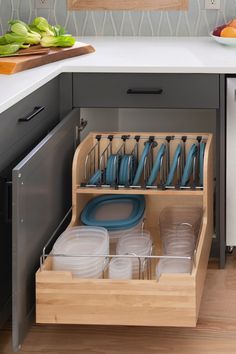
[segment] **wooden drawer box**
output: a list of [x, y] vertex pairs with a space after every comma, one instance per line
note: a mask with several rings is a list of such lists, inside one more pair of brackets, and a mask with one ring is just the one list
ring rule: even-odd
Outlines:
[[158, 215], [164, 207], [176, 204], [188, 206], [201, 206], [203, 210], [203, 221], [195, 253], [193, 259], [193, 265], [191, 274], [163, 274], [157, 281], [154, 274], [151, 280], [121, 280], [99, 279], [82, 279], [74, 278], [70, 272], [52, 271], [51, 257], [48, 257], [36, 275], [36, 322], [41, 323], [89, 324], [122, 325], [163, 326], [179, 326], [192, 327], [196, 325], [208, 262], [209, 254], [213, 232], [212, 226], [213, 216], [212, 204], [213, 190], [212, 159], [212, 134], [204, 134], [207, 138], [204, 163], [204, 188], [200, 190], [149, 190], [143, 189], [138, 191], [130, 189], [105, 191], [101, 188], [81, 188], [79, 183], [83, 182], [83, 166], [85, 158], [95, 141], [96, 134], [91, 133], [79, 146], [75, 154], [73, 166], [73, 209], [71, 226], [78, 225], [80, 213], [87, 201], [99, 194], [110, 193], [144, 194], [146, 201], [146, 228], [150, 230], [153, 240], [156, 245], [155, 252], [160, 255], [158, 223]]
[[79, 74], [73, 74], [73, 101], [74, 107], [110, 107], [145, 108], [219, 108], [219, 76], [208, 74], [153, 74], [113, 74], [81, 73]]

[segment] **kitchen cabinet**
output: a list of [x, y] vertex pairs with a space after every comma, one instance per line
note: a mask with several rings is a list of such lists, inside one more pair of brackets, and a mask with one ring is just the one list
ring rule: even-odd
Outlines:
[[21, 155], [30, 147], [35, 144], [35, 141], [41, 137], [57, 123], [59, 118], [59, 111], [60, 107], [57, 103], [59, 100], [59, 79], [54, 79], [42, 88], [31, 94], [20, 102], [0, 115], [0, 170], [4, 170], [11, 162], [15, 160]]
[[0, 193], [1, 197], [0, 206], [0, 248], [2, 251], [2, 255], [0, 259], [0, 282], [5, 285], [0, 287], [0, 324], [5, 322], [11, 312], [11, 258], [12, 247], [11, 236], [12, 214], [11, 206], [12, 202], [12, 178], [11, 174], [13, 166], [36, 145], [48, 131], [58, 123], [59, 119], [59, 107], [57, 104], [59, 96], [59, 79], [54, 79], [43, 87], [33, 93], [0, 115]]
[[[207, 75], [180, 74], [94, 74], [85, 73], [79, 74], [65, 74], [58, 79], [57, 88], [48, 92], [45, 85], [41, 89], [54, 106], [53, 111], [45, 118], [48, 122], [55, 113], [56, 118], [50, 126], [49, 135], [37, 134], [33, 144], [34, 148], [28, 154], [24, 154], [22, 160], [18, 159], [13, 170], [13, 214], [12, 218], [13, 232], [13, 344], [14, 350], [18, 350], [31, 322], [34, 317], [35, 281], [34, 275], [39, 265], [39, 259], [45, 243], [52, 235], [56, 236], [67, 223], [70, 217], [71, 197], [71, 172], [72, 160], [75, 149], [81, 139], [81, 108], [163, 108], [186, 108], [197, 109], [206, 108], [213, 109], [216, 113], [217, 120], [216, 155], [221, 157], [217, 159], [216, 170], [216, 215], [221, 217], [217, 220], [217, 236], [216, 249], [221, 255], [221, 264], [224, 265], [224, 218], [221, 206], [224, 201], [224, 193], [220, 189], [224, 180], [224, 171], [222, 171], [222, 159], [224, 155], [224, 144], [219, 143], [224, 140], [224, 132], [223, 128], [225, 124], [224, 105], [224, 75], [211, 74]], [[83, 133], [83, 137], [95, 128], [98, 131], [113, 131], [115, 126], [120, 126], [114, 120], [95, 116], [94, 121], [89, 121]], [[35, 146], [35, 140], [39, 140], [39, 144]], [[218, 230], [222, 231], [220, 239]]]

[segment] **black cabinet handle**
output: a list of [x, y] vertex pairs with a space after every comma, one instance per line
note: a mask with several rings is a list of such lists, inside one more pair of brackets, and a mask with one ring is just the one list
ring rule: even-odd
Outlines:
[[29, 122], [31, 120], [42, 111], [45, 109], [45, 106], [36, 106], [32, 112], [31, 112], [25, 117], [18, 119], [18, 122]]
[[127, 92], [127, 94], [142, 94], [153, 95], [151, 94], [161, 95], [163, 93], [163, 89], [128, 89]]

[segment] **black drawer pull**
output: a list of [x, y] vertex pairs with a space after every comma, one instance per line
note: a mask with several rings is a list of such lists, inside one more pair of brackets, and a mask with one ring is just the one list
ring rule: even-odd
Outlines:
[[159, 95], [163, 93], [163, 89], [128, 89], [127, 92], [127, 94], [145, 94], [150, 95], [154, 94]]
[[29, 122], [31, 120], [42, 111], [45, 109], [45, 106], [36, 106], [33, 111], [26, 116], [26, 117], [18, 119], [18, 122]]

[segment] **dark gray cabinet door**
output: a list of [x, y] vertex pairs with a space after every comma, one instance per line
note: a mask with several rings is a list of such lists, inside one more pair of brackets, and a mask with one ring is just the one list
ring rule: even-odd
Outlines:
[[[12, 169], [35, 145], [50, 131], [59, 123], [60, 114], [58, 104], [60, 91], [59, 88], [59, 78], [55, 78], [4, 112], [0, 114], [0, 249], [2, 253], [0, 260], [0, 283], [5, 285], [0, 287], [0, 328], [11, 315], [12, 300], [11, 296], [12, 292], [11, 281], [12, 265], [11, 254], [12, 250], [11, 223], [11, 191]], [[20, 120], [25, 117], [25, 120]]]
[[23, 339], [34, 316], [35, 290], [35, 273], [39, 265], [39, 261], [43, 247], [50, 237], [64, 216], [71, 206], [71, 181], [72, 161], [74, 152], [76, 145], [76, 133], [80, 118], [78, 109], [75, 109], [64, 119], [14, 168], [12, 177], [13, 185], [13, 252], [12, 254], [13, 262], [13, 348], [15, 351], [19, 350]]

